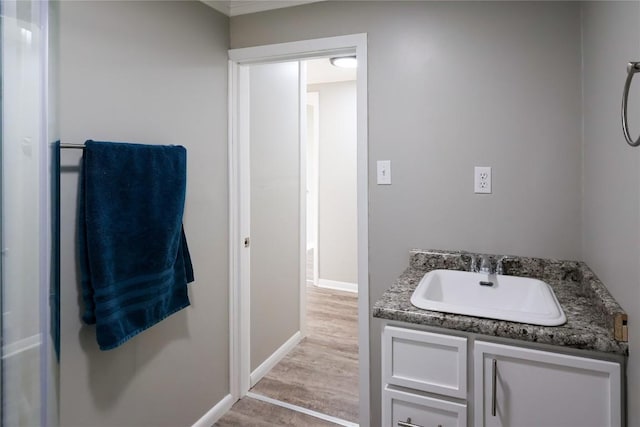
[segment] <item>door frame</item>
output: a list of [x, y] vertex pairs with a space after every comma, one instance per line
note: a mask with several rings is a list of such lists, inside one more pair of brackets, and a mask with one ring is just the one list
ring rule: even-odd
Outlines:
[[248, 251], [244, 250], [244, 233], [248, 228], [248, 214], [243, 209], [248, 190], [248, 168], [241, 167], [248, 164], [248, 125], [248, 91], [239, 84], [247, 70], [246, 65], [302, 60], [314, 57], [355, 53], [358, 59], [357, 81], [357, 193], [358, 251], [358, 332], [359, 354], [359, 399], [360, 425], [370, 425], [370, 414], [369, 299], [368, 236], [368, 154], [367, 83], [367, 33], [356, 34], [243, 48], [229, 50], [229, 111], [228, 126], [229, 214], [230, 236], [229, 242], [230, 282], [229, 288], [230, 378], [231, 395], [237, 400], [249, 391], [250, 358], [249, 289], [245, 279], [249, 274]]
[[[313, 269], [311, 281], [313, 285], [317, 286], [319, 279], [319, 116], [319, 92], [308, 92], [306, 95], [306, 107], [312, 105], [314, 109], [313, 132], [315, 141], [314, 152], [314, 178], [311, 192], [313, 197], [313, 220], [311, 225], [314, 229], [313, 261]], [[308, 138], [307, 140], [307, 156], [309, 152]], [[305, 273], [306, 284], [308, 284], [309, 280]], [[307, 204], [307, 215], [309, 211], [309, 204]], [[309, 228], [310, 224], [307, 222], [306, 227]], [[309, 168], [308, 160], [306, 160], [307, 164], [307, 168]], [[307, 188], [309, 188], [309, 183], [307, 182]], [[307, 244], [308, 251], [308, 241]]]

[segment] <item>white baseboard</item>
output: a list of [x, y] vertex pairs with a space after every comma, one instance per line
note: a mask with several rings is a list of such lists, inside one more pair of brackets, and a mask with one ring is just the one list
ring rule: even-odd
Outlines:
[[356, 283], [343, 282], [319, 278], [318, 283], [318, 287], [338, 290], [356, 293], [358, 292], [358, 284]]
[[220, 419], [233, 405], [236, 401], [232, 395], [228, 394], [198, 420], [194, 423], [192, 427], [210, 427]]
[[258, 367], [250, 374], [250, 388], [255, 386], [264, 376], [288, 354], [302, 339], [302, 335], [300, 331], [298, 331], [290, 338]]

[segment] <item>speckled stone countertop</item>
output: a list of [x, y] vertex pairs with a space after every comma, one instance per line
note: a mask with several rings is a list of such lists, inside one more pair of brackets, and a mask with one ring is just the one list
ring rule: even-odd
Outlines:
[[[552, 288], [568, 319], [564, 325], [553, 327], [535, 325], [424, 310], [413, 306], [410, 301], [411, 295], [422, 278], [429, 270], [442, 269], [469, 271], [472, 255], [480, 255], [460, 251], [412, 250], [410, 254], [410, 265], [397, 280], [374, 305], [373, 317], [444, 328], [486, 335], [617, 354], [628, 355], [628, 344], [626, 340], [626, 314], [587, 265], [583, 262], [509, 256], [503, 263], [505, 274], [535, 278], [547, 282]], [[489, 255], [493, 265], [500, 256]]]

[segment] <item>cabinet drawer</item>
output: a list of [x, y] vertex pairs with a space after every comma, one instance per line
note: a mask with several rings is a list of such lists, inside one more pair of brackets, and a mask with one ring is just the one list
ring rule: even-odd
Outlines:
[[462, 338], [389, 326], [383, 329], [382, 350], [383, 384], [390, 384], [438, 394], [466, 399], [467, 389], [467, 338]]
[[466, 404], [447, 401], [415, 394], [386, 387], [383, 391], [383, 427], [400, 427], [408, 425], [413, 425], [423, 427], [467, 427], [467, 409]]

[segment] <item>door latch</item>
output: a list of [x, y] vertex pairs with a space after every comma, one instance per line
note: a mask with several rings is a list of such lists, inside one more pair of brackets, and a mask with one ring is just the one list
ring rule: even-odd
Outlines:
[[244, 240], [244, 247], [247, 248], [250, 246], [250, 239], [249, 237], [245, 237]]

